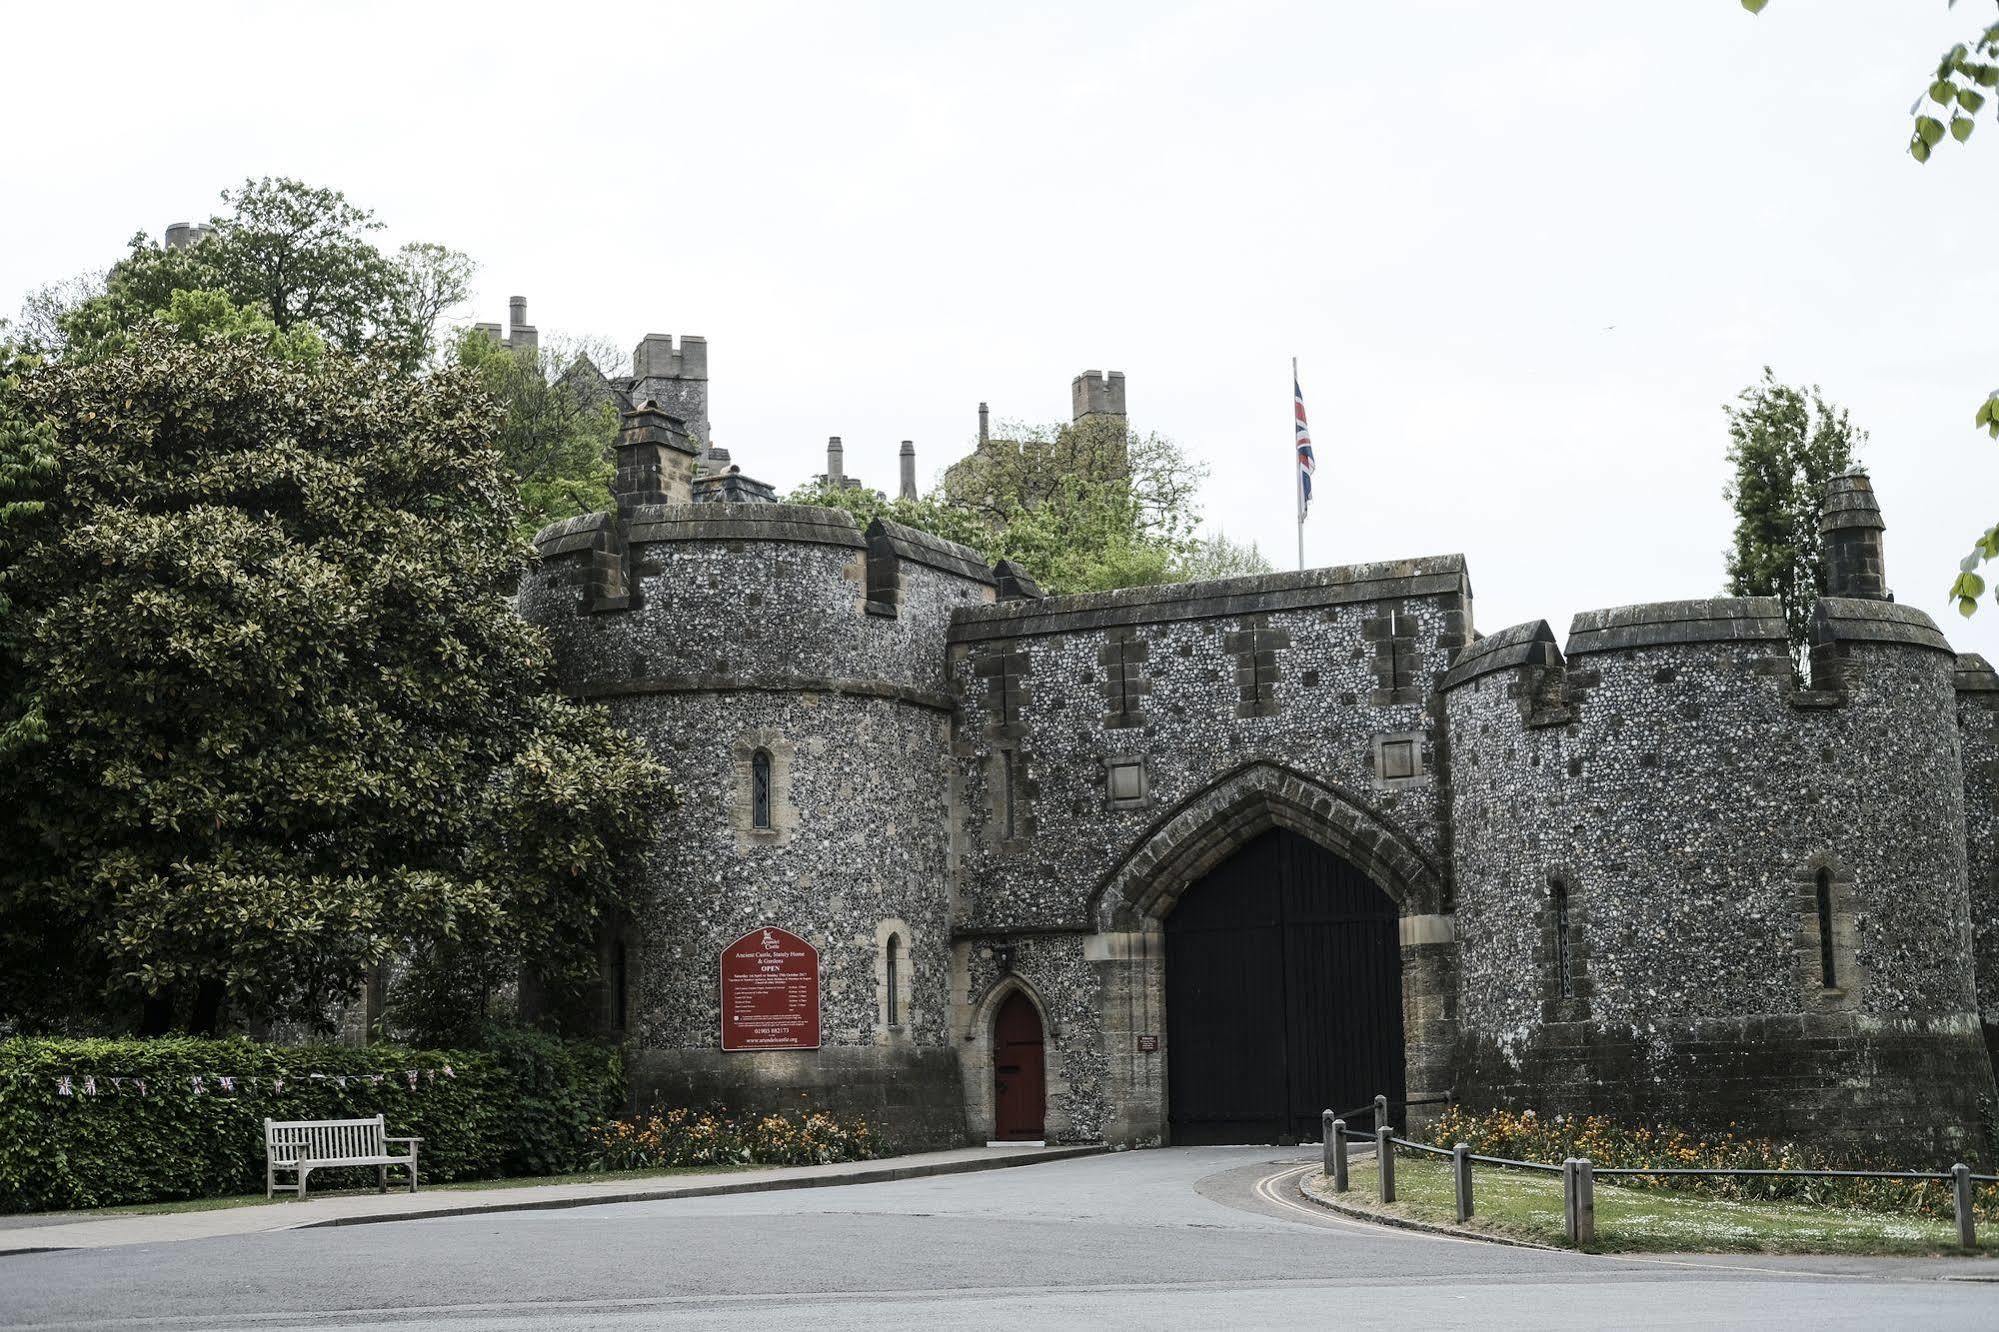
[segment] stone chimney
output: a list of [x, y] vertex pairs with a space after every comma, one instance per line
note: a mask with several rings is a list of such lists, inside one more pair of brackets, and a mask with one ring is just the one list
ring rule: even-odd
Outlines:
[[985, 446], [989, 440], [989, 421], [988, 404], [983, 401], [978, 404], [978, 445]]
[[506, 345], [517, 350], [524, 348], [533, 349], [538, 346], [538, 331], [527, 321], [527, 301], [525, 296], [510, 296], [508, 334]]
[[1894, 599], [1886, 584], [1882, 532], [1886, 529], [1868, 474], [1855, 467], [1827, 482], [1820, 512], [1820, 529], [1823, 539], [1824, 593], [1829, 596], [1890, 601]]
[[913, 441], [905, 440], [901, 443], [899, 459], [900, 463], [900, 479], [899, 498], [906, 500], [914, 500], [918, 498], [916, 474], [916, 459]]
[[830, 436], [827, 446], [826, 476], [829, 487], [838, 488], [843, 487], [845, 479], [843, 459], [843, 448], [841, 436]]
[[656, 402], [648, 400], [621, 416], [621, 428], [615, 442], [616, 466], [613, 491], [620, 512], [627, 512], [637, 504], [682, 504], [692, 502], [692, 481], [699, 450], [682, 420], [661, 410]]

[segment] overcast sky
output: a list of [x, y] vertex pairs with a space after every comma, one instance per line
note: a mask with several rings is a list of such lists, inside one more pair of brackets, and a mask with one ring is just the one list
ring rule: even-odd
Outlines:
[[1971, 538], [1998, 517], [1999, 448], [1969, 427], [1981, 395], [1998, 383], [1991, 232], [1999, 201], [1999, 124], [1919, 168], [1905, 155], [1909, 108], [1940, 51], [1987, 19], [1988, 7], [1931, 0], [1776, 0], [1756, 19], [1731, 0], [1622, 3], [1014, 4], [226, 5], [182, 4], [24, 6], [9, 14], [0, 77], [18, 116], [5, 142], [0, 307], [39, 283], [110, 262], [131, 232], [208, 216], [222, 187], [268, 173], [338, 187], [389, 223], [388, 240], [440, 240], [481, 263], [471, 319], [500, 320], [517, 292], [543, 331], [603, 336], [627, 347], [648, 331], [709, 338], [714, 432], [748, 471], [787, 489], [822, 468], [826, 436], [844, 436], [848, 471], [892, 487], [899, 440], [915, 439], [925, 481], [969, 444], [982, 398], [1000, 419], [1065, 419], [1071, 376], [1088, 367], [1124, 370], [1134, 425], [1173, 436], [1209, 465], [1208, 521], [1294, 565], [1289, 362], [1298, 356], [1321, 468], [1305, 556], [1315, 566], [1463, 551], [1483, 630], [1608, 605], [1715, 594], [1729, 534], [1721, 405], [1769, 365], [1851, 407], [1887, 515], [1890, 584], [1968, 649], [1999, 657], [1999, 606], [1963, 624], [1942, 597]]

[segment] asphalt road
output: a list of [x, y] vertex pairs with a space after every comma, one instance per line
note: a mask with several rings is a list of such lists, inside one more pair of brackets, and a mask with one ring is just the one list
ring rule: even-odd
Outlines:
[[1341, 1325], [1507, 1328], [1638, 1326], [1999, 1327], [1999, 1264], [1986, 1260], [1614, 1259], [1519, 1249], [1392, 1231], [1335, 1217], [1295, 1198], [1297, 1156], [1278, 1149], [1212, 1148], [1124, 1153], [985, 1173], [872, 1185], [283, 1232], [233, 1238], [0, 1258], [0, 1326], [481, 1328], [792, 1327], [1254, 1328]]

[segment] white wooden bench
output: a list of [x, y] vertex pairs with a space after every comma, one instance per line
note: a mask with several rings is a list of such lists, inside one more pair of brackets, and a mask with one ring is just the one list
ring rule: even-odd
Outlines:
[[[386, 1192], [388, 1167], [398, 1165], [408, 1168], [410, 1192], [417, 1191], [416, 1157], [420, 1138], [385, 1136], [385, 1117], [378, 1115], [372, 1119], [317, 1121], [264, 1121], [267, 1162], [267, 1199], [279, 1188], [295, 1192], [304, 1199], [310, 1172], [323, 1167], [377, 1166], [379, 1191]], [[294, 1184], [279, 1184], [275, 1178], [280, 1171], [294, 1172], [296, 1180]], [[391, 1155], [389, 1144], [404, 1144], [407, 1155]]]

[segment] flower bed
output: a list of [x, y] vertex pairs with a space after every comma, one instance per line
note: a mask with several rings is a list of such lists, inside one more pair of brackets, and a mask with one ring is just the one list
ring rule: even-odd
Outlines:
[[870, 1159], [884, 1154], [885, 1144], [865, 1120], [842, 1120], [826, 1113], [773, 1114], [756, 1117], [732, 1117], [716, 1112], [674, 1108], [611, 1120], [591, 1131], [595, 1169], [612, 1170], [728, 1164], [796, 1165], [823, 1164]]

